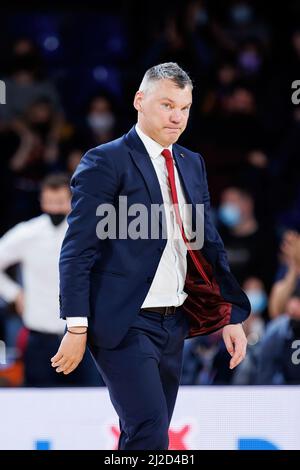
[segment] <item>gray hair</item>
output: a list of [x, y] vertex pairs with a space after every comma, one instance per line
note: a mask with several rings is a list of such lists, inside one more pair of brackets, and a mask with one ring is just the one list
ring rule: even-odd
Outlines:
[[147, 70], [140, 85], [139, 90], [145, 92], [156, 82], [163, 79], [168, 79], [174, 82], [177, 87], [182, 89], [189, 85], [193, 89], [192, 81], [188, 74], [175, 62], [169, 62], [156, 65]]

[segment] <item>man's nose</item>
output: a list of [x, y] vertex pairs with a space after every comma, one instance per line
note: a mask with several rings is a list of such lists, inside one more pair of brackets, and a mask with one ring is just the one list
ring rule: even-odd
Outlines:
[[173, 110], [172, 114], [171, 115], [171, 121], [175, 123], [179, 123], [180, 122], [182, 118], [180, 110]]

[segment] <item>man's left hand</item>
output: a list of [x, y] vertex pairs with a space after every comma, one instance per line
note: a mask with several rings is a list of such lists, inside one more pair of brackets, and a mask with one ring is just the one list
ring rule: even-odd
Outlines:
[[232, 357], [231, 358], [229, 367], [232, 369], [236, 367], [245, 358], [247, 345], [247, 340], [241, 323], [237, 324], [232, 324], [226, 325], [223, 329], [223, 337], [227, 350]]

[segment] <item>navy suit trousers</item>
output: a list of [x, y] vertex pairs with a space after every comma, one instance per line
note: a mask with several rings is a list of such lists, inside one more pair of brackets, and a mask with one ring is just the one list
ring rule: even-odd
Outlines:
[[182, 367], [182, 356], [184, 339], [188, 331], [188, 321], [182, 309], [178, 308], [175, 313], [164, 317], [159, 313], [141, 310], [125, 337], [115, 349], [106, 349], [89, 345], [90, 349], [100, 372], [108, 388], [112, 403], [119, 417], [120, 431], [118, 450], [168, 450], [168, 431], [177, 395]]

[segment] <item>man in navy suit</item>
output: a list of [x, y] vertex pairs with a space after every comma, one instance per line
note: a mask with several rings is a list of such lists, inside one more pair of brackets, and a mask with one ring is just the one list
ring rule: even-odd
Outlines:
[[[134, 98], [134, 106], [138, 113], [138, 123], [123, 137], [90, 150], [83, 157], [72, 179], [72, 210], [68, 219], [69, 226], [62, 248], [60, 260], [60, 294], [61, 316], [67, 320], [67, 331], [57, 353], [51, 360], [57, 371], [68, 374], [74, 370], [82, 359], [87, 343], [109, 391], [111, 400], [119, 417], [120, 429], [119, 449], [168, 449], [168, 431], [177, 395], [181, 371], [184, 338], [205, 334], [223, 328], [223, 337], [231, 358], [229, 366], [233, 369], [244, 359], [246, 348], [246, 338], [241, 324], [251, 311], [248, 300], [230, 272], [222, 242], [210, 218], [209, 197], [204, 162], [201, 156], [175, 143], [186, 127], [192, 102], [192, 83], [188, 75], [175, 63], [165, 63], [153, 67], [147, 71]], [[199, 208], [204, 208], [201, 226], [197, 225]], [[195, 243], [203, 234], [203, 244]]]

